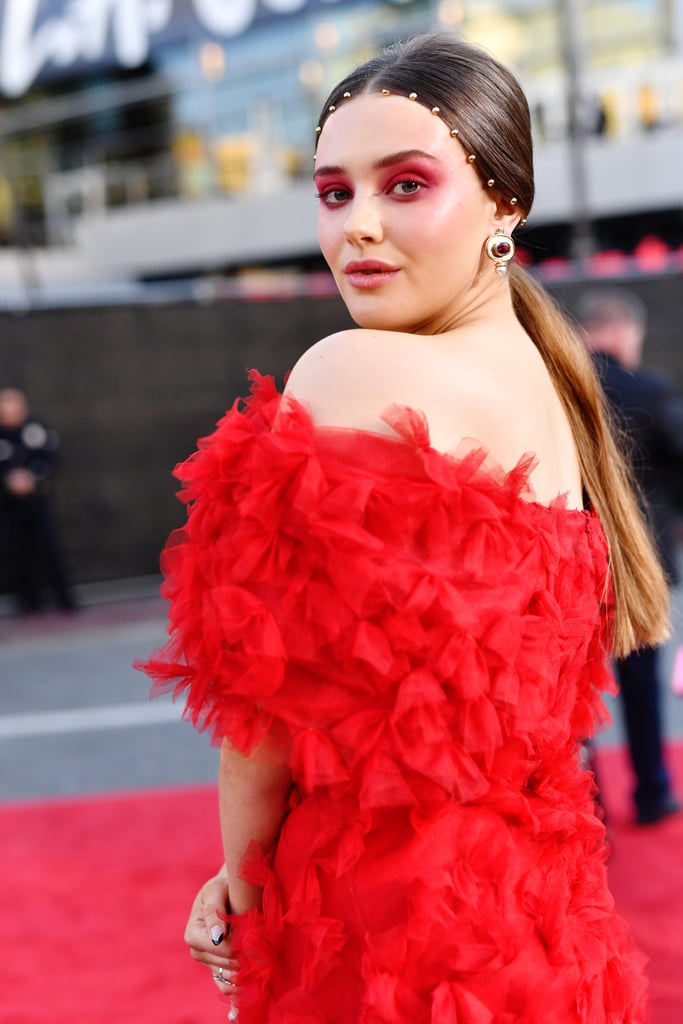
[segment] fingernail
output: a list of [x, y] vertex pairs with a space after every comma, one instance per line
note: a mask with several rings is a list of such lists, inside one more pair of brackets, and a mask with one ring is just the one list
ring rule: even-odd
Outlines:
[[215, 925], [210, 929], [211, 939], [212, 943], [216, 946], [220, 945], [224, 937], [224, 933], [220, 925]]

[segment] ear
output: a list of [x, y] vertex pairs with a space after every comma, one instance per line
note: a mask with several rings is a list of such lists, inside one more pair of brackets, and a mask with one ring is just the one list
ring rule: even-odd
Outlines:
[[492, 222], [493, 230], [501, 229], [506, 235], [511, 235], [515, 228], [518, 227], [523, 220], [524, 216], [522, 212], [516, 204], [492, 196], [493, 203], [492, 218]]

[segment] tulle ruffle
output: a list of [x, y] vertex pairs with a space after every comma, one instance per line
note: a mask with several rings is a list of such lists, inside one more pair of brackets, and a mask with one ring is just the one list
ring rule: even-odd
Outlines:
[[502, 1024], [644, 1022], [641, 968], [606, 890], [604, 832], [593, 812], [593, 779], [579, 767], [579, 745], [604, 715], [599, 694], [611, 687], [602, 634], [610, 619], [607, 552], [600, 525], [591, 513], [535, 503], [529, 485], [532, 458], [505, 474], [492, 467], [482, 450], [455, 459], [432, 450], [423, 416], [395, 407], [385, 413], [398, 439], [361, 431], [315, 428], [303, 406], [280, 396], [271, 380], [253, 374], [254, 390], [246, 404], [236, 403], [195, 455], [177, 470], [189, 510], [187, 527], [173, 536], [163, 556], [164, 594], [170, 601], [170, 641], [144, 665], [159, 689], [184, 696], [191, 721], [246, 753], [267, 734], [278, 739], [271, 748], [292, 767], [292, 805], [272, 862], [252, 857], [247, 869], [264, 887], [264, 908], [234, 922], [240, 958], [241, 1018], [244, 1024], [323, 1022], [330, 1024]]

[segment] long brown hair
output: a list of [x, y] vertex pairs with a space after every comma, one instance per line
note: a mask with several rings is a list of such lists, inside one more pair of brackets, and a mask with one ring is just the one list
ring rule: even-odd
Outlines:
[[[603, 526], [609, 548], [615, 611], [611, 642], [614, 655], [622, 657], [640, 645], [656, 645], [668, 635], [668, 588], [636, 495], [631, 473], [612, 431], [603, 392], [582, 339], [542, 287], [520, 267], [511, 267], [509, 277], [515, 313], [541, 354], [571, 423], [581, 468], [584, 489]], [[406, 96], [416, 92], [418, 102], [430, 108], [438, 108], [439, 115], [453, 129], [466, 152], [475, 156], [473, 165], [484, 187], [491, 188], [502, 202], [526, 217], [534, 199], [533, 155], [529, 107], [520, 86], [511, 72], [480, 48], [444, 34], [430, 34], [392, 45], [354, 70], [331, 92], [322, 109], [320, 129], [333, 108], [344, 102], [345, 96], [383, 89]]]

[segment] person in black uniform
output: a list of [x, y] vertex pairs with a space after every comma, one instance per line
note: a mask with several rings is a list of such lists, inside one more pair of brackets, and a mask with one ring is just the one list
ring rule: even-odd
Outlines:
[[73, 610], [75, 606], [65, 569], [51, 498], [51, 485], [59, 444], [57, 433], [30, 415], [26, 395], [16, 387], [0, 388], [0, 502], [12, 584], [21, 610], [28, 613], [41, 610], [44, 602], [44, 589], [51, 591], [58, 606], [65, 610]]
[[[657, 542], [662, 562], [672, 584], [677, 582], [675, 547], [676, 492], [683, 473], [683, 399], [666, 376], [640, 368], [647, 318], [645, 306], [636, 294], [624, 289], [596, 289], [585, 293], [578, 302], [578, 314], [609, 402], [627, 442], [636, 476], [648, 508], [652, 531]], [[615, 664], [630, 756], [636, 779], [634, 794], [636, 821], [640, 824], [652, 824], [680, 810], [680, 803], [674, 794], [663, 748], [663, 729], [661, 707], [660, 648], [642, 648]]]

